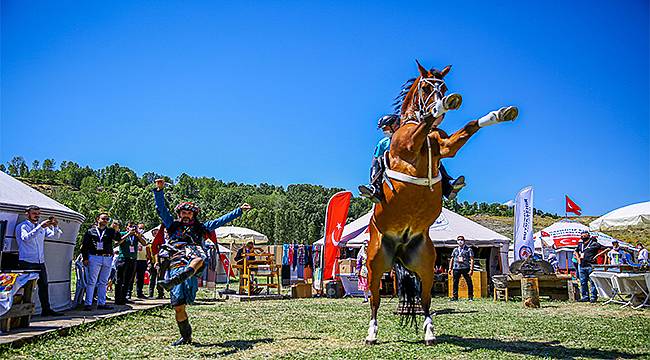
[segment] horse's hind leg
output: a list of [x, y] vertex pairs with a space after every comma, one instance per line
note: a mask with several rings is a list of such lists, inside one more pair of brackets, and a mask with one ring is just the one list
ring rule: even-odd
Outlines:
[[390, 262], [389, 257], [382, 246], [382, 236], [372, 221], [370, 224], [370, 241], [368, 247], [368, 256], [367, 261], [369, 286], [371, 294], [370, 304], [371, 306], [371, 319], [369, 324], [368, 333], [366, 340], [366, 344], [376, 344], [378, 329], [377, 315], [380, 304], [380, 283], [383, 273], [390, 268]]
[[435, 248], [427, 235], [425, 235], [425, 239], [416, 252], [419, 256], [413, 258], [409, 267], [418, 274], [421, 282], [421, 305], [424, 312], [425, 320], [423, 325], [425, 334], [424, 339], [426, 345], [433, 345], [436, 341], [433, 324], [430, 312], [431, 298], [431, 294], [434, 278], [434, 270], [436, 255]]

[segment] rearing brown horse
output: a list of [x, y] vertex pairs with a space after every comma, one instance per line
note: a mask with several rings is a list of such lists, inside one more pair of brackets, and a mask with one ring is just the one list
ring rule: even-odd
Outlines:
[[450, 136], [437, 127], [443, 119], [446, 111], [457, 109], [463, 100], [459, 94], [445, 95], [447, 88], [443, 79], [450, 71], [451, 65], [440, 71], [433, 69], [427, 70], [418, 63], [419, 75], [405, 91], [400, 109], [401, 125], [392, 137], [385, 179], [383, 183], [384, 201], [375, 205], [370, 224], [370, 238], [367, 265], [369, 272], [368, 277], [371, 294], [371, 316], [366, 343], [376, 344], [378, 331], [377, 314], [380, 303], [379, 287], [382, 274], [398, 263], [417, 276], [421, 283], [421, 306], [424, 312], [425, 343], [429, 345], [435, 343], [435, 338], [430, 309], [436, 251], [429, 237], [429, 228], [442, 212], [442, 193], [439, 171], [439, 163], [442, 158], [451, 157], [482, 127], [515, 119], [519, 113], [516, 107], [506, 107], [489, 113], [478, 120], [471, 121], [462, 128]]

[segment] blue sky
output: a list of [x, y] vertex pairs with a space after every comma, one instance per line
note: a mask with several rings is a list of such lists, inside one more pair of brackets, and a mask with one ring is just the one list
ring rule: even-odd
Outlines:
[[387, 112], [403, 81], [417, 74], [415, 58], [428, 67], [454, 66], [447, 78], [448, 88], [465, 96], [462, 110], [449, 114], [441, 127], [449, 132], [494, 109], [511, 104], [521, 107], [518, 121], [481, 130], [455, 158], [444, 161], [452, 175], [466, 175], [468, 185], [458, 198], [467, 201], [506, 202], [523, 186], [535, 186], [535, 207], [563, 214], [565, 193], [570, 195], [588, 214], [600, 214], [617, 207], [650, 199], [649, 22], [648, 1], [625, 1], [515, 2], [256, 2], [172, 1], [138, 2], [2, 1], [0, 162], [22, 154], [30, 164], [33, 159], [71, 160], [97, 168], [117, 162], [140, 172], [153, 171], [177, 177], [182, 171], [195, 176], [211, 176], [228, 181], [281, 184], [314, 183], [351, 189], [367, 180], [371, 153], [381, 134], [375, 128], [377, 117]]

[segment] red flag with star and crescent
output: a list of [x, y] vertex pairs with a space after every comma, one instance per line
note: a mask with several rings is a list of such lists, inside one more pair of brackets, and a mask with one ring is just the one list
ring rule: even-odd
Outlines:
[[565, 196], [566, 204], [565, 208], [565, 212], [568, 213], [573, 213], [579, 216], [581, 215], [581, 211], [582, 211], [581, 207], [579, 206], [566, 195]]
[[324, 256], [323, 275], [322, 279], [327, 280], [332, 279], [336, 273], [337, 259], [339, 255], [339, 243], [347, 218], [352, 193], [348, 191], [336, 193], [329, 201], [326, 214], [325, 227]]

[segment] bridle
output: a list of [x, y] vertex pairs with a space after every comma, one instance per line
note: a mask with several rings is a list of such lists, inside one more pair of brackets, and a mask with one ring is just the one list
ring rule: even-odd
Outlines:
[[[409, 123], [420, 124], [425, 114], [427, 114], [436, 110], [436, 106], [440, 106], [442, 100], [444, 95], [443, 88], [445, 84], [444, 80], [432, 77], [426, 78], [422, 77], [418, 82], [417, 95], [417, 104], [418, 108], [415, 112], [415, 119], [408, 118], [404, 125]], [[427, 135], [428, 170], [427, 178], [421, 178], [415, 177], [392, 170], [385, 163], [386, 169], [384, 173], [389, 186], [392, 190], [392, 184], [389, 178], [418, 185], [428, 186], [432, 192], [435, 184], [441, 180], [440, 172], [434, 178], [432, 167], [432, 152], [431, 141]], [[434, 89], [430, 94], [424, 94], [423, 88], [423, 84], [429, 85]]]
[[[432, 111], [436, 105], [437, 101], [442, 99], [444, 95], [443, 90], [443, 86], [445, 86], [444, 80], [433, 77], [426, 78], [422, 77], [418, 82], [417, 89], [417, 108], [415, 111], [415, 119], [410, 116], [404, 124], [411, 123], [419, 124], [424, 116], [426, 114]], [[425, 94], [423, 90], [423, 84], [429, 85], [434, 89], [430, 94]]]

